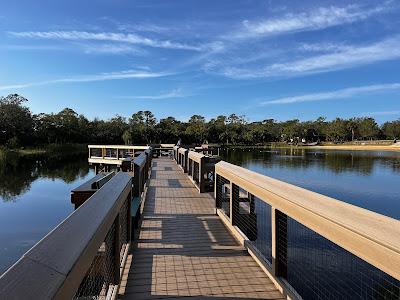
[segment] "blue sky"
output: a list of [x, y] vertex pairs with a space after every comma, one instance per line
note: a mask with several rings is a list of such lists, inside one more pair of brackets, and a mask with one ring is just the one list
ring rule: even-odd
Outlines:
[[273, 118], [279, 120], [297, 118], [304, 120], [325, 116], [329, 119], [336, 117], [373, 116], [380, 122], [400, 118], [400, 1], [256, 1], [248, 0], [222, 1], [165, 1], [100, 0], [94, 1], [59, 0], [33, 1], [4, 1], [0, 6], [0, 95], [19, 93], [29, 99], [29, 106], [33, 112], [56, 112], [67, 106], [89, 117], [109, 118], [117, 114], [127, 116], [139, 110], [150, 110], [159, 118], [172, 115], [183, 121], [194, 114], [202, 114], [208, 119], [217, 115], [234, 113], [246, 115], [249, 121]]

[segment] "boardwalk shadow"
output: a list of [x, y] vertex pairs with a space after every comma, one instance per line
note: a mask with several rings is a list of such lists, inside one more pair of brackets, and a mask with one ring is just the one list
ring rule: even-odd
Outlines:
[[168, 187], [182, 188], [183, 187], [179, 179], [167, 179], [168, 183]]
[[247, 254], [244, 248], [238, 245], [237, 241], [229, 234], [224, 226], [217, 216], [213, 215], [167, 215], [165, 216], [155, 216], [150, 218], [146, 218], [143, 222], [139, 238], [137, 241], [138, 255], [144, 256], [161, 255], [181, 255], [201, 257], [202, 256], [211, 256], [215, 257], [224, 256], [242, 256]]

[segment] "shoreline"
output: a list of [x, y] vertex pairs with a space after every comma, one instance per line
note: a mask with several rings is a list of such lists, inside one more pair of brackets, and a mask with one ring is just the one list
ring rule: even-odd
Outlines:
[[319, 145], [315, 146], [300, 146], [296, 148], [300, 148], [307, 149], [307, 148], [314, 149], [318, 149], [337, 150], [344, 150], [365, 151], [389, 151], [400, 152], [400, 146], [394, 146], [388, 145], [390, 146], [378, 145]]
[[332, 145], [323, 145], [309, 146], [301, 145], [297, 146], [293, 145], [275, 144], [271, 144], [269, 145], [262, 145], [264, 146], [259, 145], [249, 146], [241, 145], [235, 146], [229, 145], [228, 149], [229, 148], [251, 148], [260, 149], [264, 148], [285, 149], [310, 149], [331, 150], [336, 150], [359, 151], [385, 151], [400, 152], [400, 146], [386, 145], [354, 145], [350, 144]]
[[26, 156], [49, 155], [55, 155], [59, 154], [62, 155], [66, 155], [80, 153], [87, 153], [87, 144], [51, 144], [47, 145], [36, 146], [24, 148], [11, 149], [3, 147], [2, 149], [0, 146], [0, 152], [9, 153], [14, 153], [21, 156]]

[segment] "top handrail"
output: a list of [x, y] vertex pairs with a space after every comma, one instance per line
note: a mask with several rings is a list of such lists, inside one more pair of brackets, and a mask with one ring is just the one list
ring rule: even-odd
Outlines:
[[49, 299], [58, 298], [63, 299], [72, 298], [84, 277], [107, 233], [132, 189], [131, 178], [127, 173], [120, 172], [111, 179], [83, 204], [25, 254], [5, 273], [0, 278], [0, 298], [7, 298], [22, 299], [28, 296], [33, 299]]
[[198, 163], [201, 163], [201, 159], [205, 156], [204, 154], [193, 151], [189, 151], [188, 156], [188, 158]]
[[115, 174], [115, 172], [111, 172], [107, 174], [104, 177], [100, 178], [97, 180], [93, 182], [92, 181], [91, 188], [94, 189], [99, 189], [109, 181]]
[[142, 169], [145, 165], [147, 161], [147, 156], [145, 152], [141, 152], [139, 156], [135, 157], [133, 161], [134, 164], [139, 166], [140, 169]]
[[99, 149], [105, 148], [110, 149], [120, 149], [137, 150], [145, 150], [150, 148], [150, 146], [145, 146], [127, 145], [88, 145], [88, 148]]
[[229, 163], [222, 161], [215, 165], [215, 172], [265, 202], [340, 246], [385, 272], [400, 281], [400, 221], [379, 214], [326, 196], [257, 173]]
[[188, 149], [182, 147], [178, 149], [178, 153], [183, 154], [185, 154], [186, 151], [188, 151]]

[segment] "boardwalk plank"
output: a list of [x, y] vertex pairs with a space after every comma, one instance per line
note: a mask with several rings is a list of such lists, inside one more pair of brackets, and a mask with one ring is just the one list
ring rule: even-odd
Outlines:
[[263, 271], [229, 232], [215, 213], [215, 202], [211, 194], [199, 194], [196, 188], [175, 162], [167, 158], [153, 159], [152, 175], [150, 180], [140, 233], [137, 240], [133, 246], [132, 254], [128, 257], [127, 265], [123, 273], [123, 281], [119, 291], [121, 299], [180, 299], [184, 298], [199, 299], [284, 299], [282, 295]]

